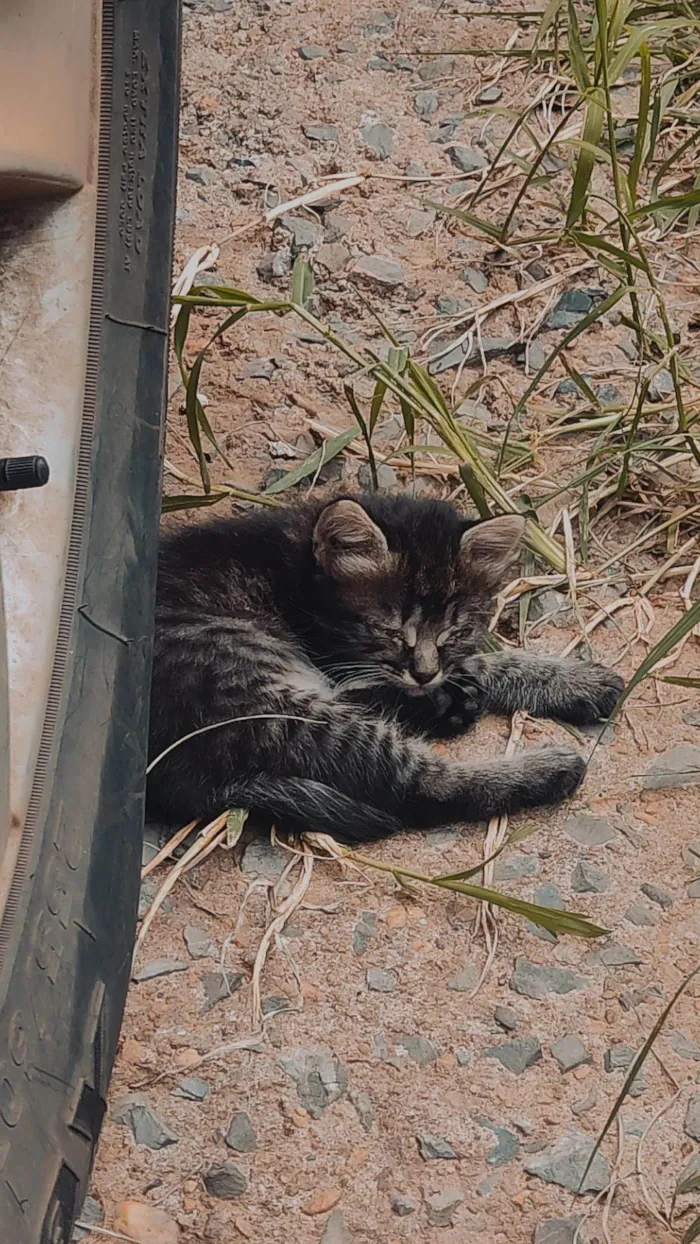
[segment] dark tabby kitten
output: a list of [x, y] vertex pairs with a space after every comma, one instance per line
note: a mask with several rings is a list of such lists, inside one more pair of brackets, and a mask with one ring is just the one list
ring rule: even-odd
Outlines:
[[466, 765], [444, 758], [419, 736], [448, 737], [467, 728], [482, 712], [509, 713], [517, 708], [583, 725], [609, 714], [623, 686], [620, 677], [598, 665], [514, 652], [479, 654], [495, 591], [507, 581], [522, 539], [524, 520], [510, 515], [472, 524], [448, 504], [397, 497], [363, 496], [319, 501], [185, 529], [164, 538], [160, 560], [152, 701], [151, 756], [198, 728], [237, 717], [245, 720], [215, 728], [178, 746], [155, 767], [148, 784], [151, 815], [177, 824], [241, 805], [289, 828], [313, 828], [350, 841], [370, 840], [409, 827], [427, 828], [553, 802], [573, 793], [583, 778], [584, 762], [573, 748], [557, 746], [526, 750], [516, 757]]

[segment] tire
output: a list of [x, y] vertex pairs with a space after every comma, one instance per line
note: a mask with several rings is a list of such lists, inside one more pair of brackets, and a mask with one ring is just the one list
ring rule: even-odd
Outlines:
[[[0, 1239], [8, 1244], [67, 1244], [84, 1198], [103, 1116], [130, 973], [139, 887], [158, 522], [160, 509], [164, 393], [167, 359], [179, 91], [179, 0], [103, 0], [101, 23], [101, 95], [94, 264], [84, 400], [72, 520], [52, 675], [29, 807], [0, 932]], [[128, 199], [133, 226], [125, 237], [124, 204]]]

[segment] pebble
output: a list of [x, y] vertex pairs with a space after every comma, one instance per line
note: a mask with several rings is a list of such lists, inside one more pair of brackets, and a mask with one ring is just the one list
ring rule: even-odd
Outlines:
[[587, 1192], [600, 1192], [608, 1186], [610, 1179], [610, 1169], [606, 1157], [599, 1151], [594, 1158], [582, 1185], [582, 1179], [594, 1147], [594, 1140], [582, 1133], [573, 1128], [557, 1140], [549, 1153], [538, 1154], [524, 1164], [525, 1171], [548, 1183], [553, 1183], [576, 1195], [581, 1195]]
[[257, 264], [256, 271], [261, 280], [268, 281], [285, 277], [291, 272], [292, 264], [290, 251], [286, 249], [266, 254]]
[[250, 360], [244, 363], [240, 376], [241, 379], [252, 379], [271, 380], [279, 366], [277, 360], [271, 357], [264, 357]]
[[197, 184], [207, 187], [213, 185], [217, 179], [215, 171], [210, 167], [206, 165], [199, 165], [188, 168], [185, 173], [185, 178]]
[[[604, 1054], [604, 1063], [605, 1071], [610, 1074], [620, 1071], [627, 1073], [635, 1060], [637, 1051], [625, 1043], [619, 1042], [610, 1047]], [[641, 1068], [628, 1090], [629, 1097], [639, 1097], [644, 1091], [645, 1085]]]
[[444, 1227], [452, 1226], [456, 1211], [464, 1201], [464, 1197], [458, 1189], [447, 1189], [424, 1197], [428, 1222], [431, 1226]]
[[351, 251], [341, 242], [330, 242], [321, 245], [316, 253], [315, 260], [316, 264], [324, 268], [332, 275], [340, 271], [346, 267], [351, 258]]
[[340, 1209], [334, 1209], [330, 1215], [325, 1225], [320, 1244], [354, 1244], [353, 1238], [345, 1222], [343, 1214]]
[[700, 710], [687, 710], [682, 714], [682, 718], [685, 724], [696, 726], [700, 726]]
[[609, 946], [592, 951], [587, 958], [590, 966], [602, 965], [608, 967], [618, 967], [639, 965], [642, 961], [632, 949], [612, 942]]
[[395, 991], [397, 986], [397, 978], [394, 972], [378, 968], [369, 968], [366, 973], [366, 980], [367, 986], [370, 991], [384, 993], [391, 993]]
[[683, 744], [667, 750], [656, 757], [643, 779], [644, 789], [663, 789], [678, 788], [700, 784], [700, 747], [693, 745]]
[[471, 289], [478, 293], [483, 293], [487, 288], [489, 284], [488, 276], [480, 270], [474, 267], [465, 267], [462, 271], [461, 278]]
[[333, 210], [325, 213], [323, 218], [326, 238], [328, 242], [334, 242], [339, 240], [346, 236], [351, 230], [353, 226], [352, 220], [344, 216], [340, 210]]
[[491, 419], [491, 415], [488, 409], [483, 403], [470, 399], [466, 399], [460, 403], [456, 411], [457, 418], [462, 419], [468, 419], [486, 425], [490, 425]]
[[[565, 905], [561, 894], [555, 884], [545, 883], [535, 890], [533, 900], [537, 905], [552, 908], [556, 910], [563, 910]], [[536, 936], [544, 941], [556, 944], [558, 939], [556, 934], [528, 919], [525, 926]]]
[[697, 1141], [700, 1141], [700, 1094], [693, 1094], [689, 1101], [683, 1125], [686, 1135]]
[[318, 1118], [326, 1107], [344, 1095], [348, 1086], [347, 1071], [329, 1049], [323, 1048], [317, 1051], [297, 1050], [294, 1055], [284, 1056], [278, 1060], [278, 1066], [293, 1079], [296, 1085], [299, 1101], [314, 1118]]
[[591, 1085], [582, 1097], [572, 1102], [571, 1106], [572, 1112], [578, 1116], [591, 1110], [597, 1105], [598, 1095], [597, 1089], [595, 1085]]
[[194, 926], [188, 925], [184, 929], [183, 934], [184, 940], [188, 951], [193, 959], [197, 959], [215, 957], [217, 953], [217, 949], [215, 944], [209, 936], [202, 930]]
[[200, 1013], [204, 1015], [220, 1001], [230, 998], [243, 982], [243, 975], [237, 972], [216, 970], [201, 972], [200, 977], [204, 992], [204, 1004]]
[[534, 1037], [519, 1037], [511, 1040], [501, 1045], [488, 1047], [483, 1052], [483, 1056], [497, 1060], [507, 1069], [517, 1076], [523, 1074], [525, 1070], [541, 1060], [542, 1052], [539, 1040]]
[[453, 165], [466, 174], [478, 171], [485, 168], [488, 162], [481, 151], [460, 145], [452, 145], [447, 148], [447, 152]]
[[472, 1061], [472, 1056], [470, 1052], [463, 1047], [458, 1047], [455, 1051], [455, 1055], [458, 1065], [464, 1067], [470, 1065]]
[[302, 250], [311, 248], [320, 240], [322, 232], [317, 222], [304, 217], [285, 214], [279, 220], [279, 227], [292, 236], [292, 255], [297, 254]]
[[569, 626], [573, 610], [571, 603], [564, 594], [553, 589], [545, 589], [534, 596], [530, 604], [529, 617], [531, 621], [546, 621], [554, 626], [563, 627]]
[[395, 66], [387, 57], [380, 53], [372, 57], [367, 63], [367, 69], [370, 71], [381, 71], [391, 73], [395, 72]]
[[458, 1155], [452, 1146], [445, 1139], [429, 1133], [421, 1133], [416, 1136], [418, 1144], [420, 1155], [425, 1161], [436, 1160], [456, 1160]]
[[600, 403], [604, 406], [616, 406], [622, 403], [622, 397], [616, 386], [610, 383], [606, 383], [595, 387], [596, 395]]
[[189, 966], [186, 962], [163, 958], [150, 961], [138, 972], [133, 975], [134, 982], [141, 983], [155, 978], [180, 972], [187, 971]]
[[248, 1186], [247, 1178], [239, 1167], [229, 1162], [212, 1165], [204, 1175], [205, 1190], [213, 1197], [224, 1200], [233, 1200], [244, 1194], [247, 1190]]
[[494, 862], [494, 881], [500, 882], [530, 877], [537, 875], [540, 867], [539, 862], [536, 856], [519, 852], [510, 852], [506, 856], [502, 856]]
[[[87, 1195], [84, 1200], [78, 1216], [80, 1221], [91, 1225], [98, 1226], [104, 1222], [104, 1210], [101, 1204], [93, 1196]], [[75, 1227], [71, 1239], [72, 1244], [87, 1238], [90, 1234], [89, 1230], [81, 1227]]]
[[[389, 492], [398, 486], [398, 477], [394, 469], [385, 463], [376, 466], [378, 491], [383, 492]], [[373, 482], [371, 470], [367, 463], [362, 463], [358, 470], [358, 483], [364, 491], [373, 491]]]
[[454, 72], [455, 66], [455, 59], [450, 56], [439, 56], [428, 61], [419, 68], [418, 73], [418, 77], [423, 81], [433, 81], [450, 75]]
[[[579, 386], [570, 376], [559, 382], [554, 391], [556, 396], [571, 396], [578, 397], [582, 392]], [[586, 373], [582, 373], [582, 377], [590, 386], [593, 379], [591, 375]]]
[[371, 941], [377, 937], [377, 915], [375, 911], [370, 910], [366, 910], [361, 913], [360, 918], [354, 929], [352, 944], [353, 952], [357, 955], [361, 955], [365, 953]]
[[349, 1098], [357, 1113], [360, 1124], [365, 1132], [370, 1132], [376, 1122], [377, 1118], [376, 1112], [370, 1098], [366, 1093], [359, 1091], [350, 1091]]
[[526, 348], [516, 356], [516, 362], [527, 367], [528, 372], [532, 373], [539, 371], [544, 364], [547, 358], [547, 353], [538, 343], [533, 341], [527, 344]]
[[319, 1191], [307, 1202], [301, 1207], [301, 1211], [307, 1216], [316, 1216], [320, 1214], [327, 1213], [338, 1205], [342, 1198], [342, 1189], [330, 1187]]
[[354, 54], [358, 52], [358, 46], [352, 39], [341, 39], [338, 44], [338, 50], [343, 53]]
[[435, 223], [436, 213], [431, 210], [424, 210], [414, 209], [409, 212], [405, 227], [405, 231], [408, 237], [413, 238], [419, 237], [426, 233]]
[[566, 1073], [584, 1064], [591, 1063], [592, 1059], [590, 1054], [579, 1037], [575, 1035], [567, 1035], [552, 1043], [551, 1051], [558, 1064], [560, 1071]]
[[243, 873], [261, 876], [271, 879], [277, 879], [281, 874], [289, 861], [289, 855], [280, 847], [273, 845], [269, 840], [261, 839], [255, 839], [247, 844], [241, 860], [240, 868]]
[[694, 899], [700, 898], [700, 878], [690, 883], [687, 887], [686, 893], [689, 898]]
[[498, 102], [502, 96], [502, 91], [500, 87], [496, 85], [492, 85], [483, 89], [476, 97], [476, 104], [492, 104]]
[[586, 1239], [582, 1232], [577, 1230], [582, 1220], [577, 1216], [571, 1216], [566, 1218], [546, 1219], [535, 1228], [534, 1244], [586, 1244]]
[[455, 316], [460, 314], [467, 310], [469, 305], [465, 300], [447, 295], [438, 295], [435, 300], [435, 304], [438, 311], [441, 315], [451, 316]]
[[616, 837], [616, 832], [612, 825], [604, 819], [586, 814], [580, 814], [566, 819], [563, 826], [565, 832], [582, 846], [602, 846]]
[[509, 1130], [492, 1122], [487, 1118], [475, 1114], [475, 1121], [482, 1127], [496, 1135], [497, 1143], [486, 1155], [486, 1160], [489, 1165], [496, 1167], [504, 1165], [517, 1156], [520, 1146], [520, 1142], [515, 1134]]
[[675, 392], [672, 374], [668, 369], [660, 369], [652, 378], [649, 385], [647, 393], [650, 401], [660, 403], [672, 398]]
[[299, 54], [302, 60], [309, 61], [328, 57], [328, 51], [324, 46], [313, 44], [302, 44], [299, 49]]
[[413, 106], [416, 113], [422, 120], [428, 120], [437, 109], [439, 105], [439, 98], [438, 93], [434, 90], [424, 90], [416, 93], [413, 100]]
[[494, 1011], [494, 1018], [497, 1024], [508, 1031], [512, 1031], [517, 1028], [519, 1020], [519, 1016], [515, 1008], [507, 1005], [497, 1005]]
[[668, 1041], [673, 1049], [681, 1058], [692, 1061], [700, 1061], [700, 1046], [680, 1030], [672, 1030], [668, 1035]]
[[582, 860], [580, 860], [573, 869], [571, 877], [572, 889], [578, 893], [604, 893], [609, 887], [611, 883], [609, 876], [599, 868]]
[[642, 893], [651, 901], [655, 903], [665, 911], [669, 909], [673, 904], [673, 897], [665, 891], [658, 887], [652, 883], [644, 883], [641, 887]]
[[393, 289], [405, 282], [405, 277], [401, 266], [396, 260], [376, 255], [362, 256], [356, 262], [353, 269], [353, 274], [359, 279], [382, 289]]
[[201, 1101], [205, 1100], [208, 1096], [211, 1090], [210, 1084], [206, 1081], [198, 1077], [186, 1077], [181, 1080], [172, 1091], [172, 1096], [182, 1098], [186, 1100]]
[[385, 160], [391, 156], [393, 149], [394, 135], [392, 130], [385, 123], [375, 123], [362, 129], [362, 136], [367, 146], [379, 155], [380, 159]]
[[224, 1138], [227, 1146], [231, 1149], [241, 1153], [253, 1152], [257, 1146], [257, 1135], [248, 1112], [241, 1111], [233, 1115]]
[[[151, 905], [157, 892], [159, 884], [154, 878], [146, 878], [141, 884], [139, 894], [138, 918], [143, 919]], [[172, 898], [168, 897], [162, 902], [160, 910], [165, 914], [170, 913], [173, 909], [173, 903]]]
[[568, 329], [580, 322], [592, 309], [594, 305], [594, 299], [586, 290], [572, 289], [562, 294], [552, 311], [545, 320], [545, 327], [551, 329]]
[[410, 1197], [399, 1194], [394, 1194], [391, 1198], [390, 1203], [392, 1212], [399, 1217], [406, 1217], [416, 1212], [417, 1208], [416, 1204]]
[[627, 909], [625, 913], [625, 918], [631, 923], [638, 927], [651, 927], [657, 923], [658, 917], [650, 908], [643, 904], [639, 903], [632, 903]]
[[438, 1051], [431, 1041], [421, 1035], [402, 1035], [397, 1043], [397, 1049], [399, 1053], [405, 1052], [416, 1064], [424, 1066], [438, 1059]]
[[519, 957], [516, 961], [515, 971], [513, 977], [513, 988], [521, 995], [535, 999], [542, 999], [549, 994], [563, 994], [587, 988], [588, 981], [570, 969], [536, 964]]
[[304, 135], [311, 141], [322, 143], [335, 143], [339, 142], [340, 135], [337, 127], [329, 124], [310, 124], [303, 127]]
[[177, 1222], [165, 1211], [152, 1205], [126, 1200], [119, 1203], [114, 1224], [114, 1230], [139, 1244], [178, 1244], [180, 1233]]
[[156, 1151], [177, 1143], [180, 1137], [150, 1109], [143, 1094], [131, 1094], [116, 1103], [111, 1116], [114, 1121], [127, 1126], [130, 1130], [137, 1145], [144, 1146]]

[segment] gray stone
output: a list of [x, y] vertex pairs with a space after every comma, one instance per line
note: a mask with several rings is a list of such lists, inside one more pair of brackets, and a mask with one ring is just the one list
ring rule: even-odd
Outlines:
[[682, 858], [685, 866], [696, 872], [700, 869], [700, 840], [695, 840], [682, 849]]
[[458, 419], [465, 419], [485, 425], [489, 425], [491, 421], [491, 415], [487, 407], [482, 403], [469, 399], [464, 399], [460, 404], [455, 413]]
[[419, 180], [423, 181], [428, 180], [430, 176], [424, 166], [417, 162], [413, 161], [406, 165], [405, 174], [408, 179], [415, 180]]
[[566, 994], [573, 991], [586, 989], [588, 981], [570, 969], [552, 965], [548, 966], [536, 964], [519, 957], [516, 961], [516, 965], [513, 977], [513, 988], [521, 995], [535, 999], [542, 999], [549, 994]]
[[308, 61], [325, 58], [329, 55], [326, 48], [320, 45], [312, 44], [302, 44], [299, 49], [299, 54], [302, 60]]
[[224, 1200], [233, 1200], [247, 1192], [248, 1184], [246, 1177], [239, 1167], [229, 1162], [213, 1164], [204, 1175], [205, 1190], [213, 1197]]
[[464, 146], [456, 144], [448, 147], [447, 151], [453, 165], [462, 172], [467, 173], [477, 172], [485, 168], [488, 162], [481, 151]]
[[392, 130], [385, 123], [375, 123], [362, 128], [362, 136], [367, 146], [378, 154], [381, 160], [387, 159], [391, 156], [393, 149], [394, 135]]
[[217, 953], [217, 949], [215, 944], [209, 936], [202, 930], [194, 926], [189, 925], [184, 928], [183, 935], [187, 949], [193, 959], [197, 959], [215, 957]]
[[290, 214], [284, 214], [279, 221], [279, 227], [292, 236], [292, 250], [293, 254], [312, 247], [321, 239], [322, 232], [318, 223], [302, 216], [294, 216]]
[[353, 1105], [357, 1113], [361, 1125], [364, 1131], [370, 1133], [377, 1119], [376, 1112], [368, 1095], [362, 1092], [356, 1091], [350, 1091], [349, 1098]]
[[494, 1019], [501, 1027], [508, 1031], [516, 1030], [519, 1020], [518, 1012], [513, 1007], [506, 1005], [497, 1005], [494, 1011]]
[[304, 135], [311, 141], [322, 143], [339, 143], [339, 132], [336, 126], [328, 124], [310, 124], [303, 127]]
[[[605, 1052], [604, 1059], [605, 1071], [610, 1074], [617, 1072], [628, 1073], [637, 1055], [637, 1051], [625, 1043], [620, 1042], [613, 1045]], [[645, 1085], [641, 1068], [628, 1090], [629, 1096], [638, 1098], [644, 1091]]]
[[[478, 1197], [485, 1199], [489, 1196], [497, 1186], [501, 1178], [502, 1172], [497, 1169], [486, 1178], [477, 1184], [475, 1190]], [[485, 1222], [482, 1230], [486, 1229]]]
[[580, 322], [593, 309], [594, 301], [590, 294], [583, 290], [573, 289], [563, 293], [545, 321], [545, 326], [550, 329], [568, 329]]
[[666, 892], [652, 883], [644, 883], [641, 887], [642, 893], [653, 902], [664, 910], [668, 910], [673, 905], [673, 897]]
[[700, 1061], [700, 1046], [680, 1030], [672, 1030], [668, 1035], [668, 1041], [672, 1048], [681, 1058], [691, 1061]]
[[351, 253], [347, 246], [340, 242], [322, 244], [316, 253], [315, 263], [324, 268], [332, 275], [344, 269], [351, 259]]
[[452, 1226], [456, 1211], [464, 1201], [464, 1197], [459, 1190], [449, 1188], [440, 1192], [425, 1196], [425, 1205], [428, 1222], [431, 1226], [444, 1227]]
[[528, 1068], [541, 1060], [542, 1054], [540, 1043], [535, 1037], [519, 1037], [511, 1040], [501, 1045], [488, 1047], [483, 1052], [483, 1056], [498, 1060], [503, 1066], [517, 1076], [521, 1075]]
[[607, 967], [619, 967], [639, 965], [642, 961], [632, 949], [616, 943], [612, 943], [607, 946], [591, 952], [588, 957], [588, 963], [592, 966], [601, 965]]
[[586, 1244], [586, 1237], [579, 1230], [577, 1236], [577, 1230], [582, 1220], [579, 1216], [571, 1216], [566, 1218], [546, 1219], [535, 1228], [534, 1244]]
[[[379, 492], [389, 492], [398, 486], [398, 478], [396, 472], [387, 463], [377, 465], [377, 483]], [[371, 470], [368, 464], [362, 463], [358, 470], [358, 483], [364, 491], [373, 491], [373, 482]]]
[[284, 1056], [278, 1060], [278, 1066], [295, 1081], [299, 1100], [306, 1110], [315, 1118], [319, 1118], [322, 1111], [345, 1094], [348, 1086], [347, 1071], [330, 1049], [322, 1048], [317, 1051], [297, 1050], [294, 1055]]
[[431, 1041], [421, 1035], [402, 1035], [397, 1043], [397, 1049], [399, 1053], [403, 1051], [415, 1062], [419, 1065], [426, 1065], [438, 1059], [438, 1051]]
[[458, 1065], [463, 1067], [471, 1064], [472, 1060], [471, 1053], [463, 1047], [458, 1047], [455, 1051], [455, 1055]]
[[486, 1155], [486, 1160], [489, 1165], [496, 1167], [504, 1165], [517, 1156], [520, 1146], [520, 1142], [515, 1134], [507, 1129], [492, 1122], [488, 1118], [475, 1114], [475, 1120], [479, 1125], [496, 1135], [497, 1143]]
[[601, 818], [585, 814], [580, 814], [568, 818], [564, 823], [564, 831], [572, 838], [582, 846], [598, 846], [603, 845], [615, 838], [616, 832], [609, 822]]
[[692, 899], [700, 898], [700, 878], [688, 884], [686, 892], [688, 897]]
[[399, 1217], [406, 1217], [416, 1212], [417, 1206], [415, 1202], [409, 1197], [401, 1194], [396, 1194], [392, 1196], [390, 1201], [392, 1212]]
[[115, 1120], [128, 1126], [137, 1145], [144, 1146], [156, 1151], [177, 1143], [181, 1137], [153, 1112], [140, 1095], [133, 1094], [129, 1103], [120, 1111], [114, 1111], [112, 1116]]
[[595, 866], [580, 859], [573, 870], [571, 877], [572, 889], [578, 893], [604, 893], [609, 887], [611, 883], [607, 874]]
[[205, 1100], [208, 1096], [211, 1090], [210, 1084], [206, 1081], [198, 1077], [186, 1077], [181, 1080], [172, 1091], [172, 1095], [186, 1100], [199, 1101]]
[[476, 103], [484, 105], [493, 104], [497, 102], [502, 96], [502, 91], [500, 87], [496, 85], [492, 85], [483, 89], [476, 97]]
[[435, 300], [435, 304], [438, 311], [441, 315], [456, 316], [467, 310], [469, 305], [465, 300], [447, 295], [438, 295]]
[[378, 968], [371, 968], [367, 970], [366, 977], [367, 986], [370, 991], [384, 993], [391, 993], [396, 990], [397, 980], [395, 973], [391, 971]]
[[85, 1224], [85, 1227], [75, 1227], [71, 1238], [71, 1242], [78, 1242], [90, 1236], [89, 1226], [98, 1226], [104, 1222], [104, 1210], [101, 1204], [94, 1197], [87, 1195], [84, 1200], [78, 1216], [81, 1223]]
[[150, 961], [138, 972], [134, 974], [132, 978], [134, 982], [141, 983], [159, 977], [181, 972], [188, 970], [189, 965], [183, 961], [162, 958]]
[[336, 1208], [331, 1213], [326, 1221], [321, 1239], [320, 1244], [354, 1244], [354, 1239], [349, 1230], [345, 1222], [344, 1216], [340, 1208]]
[[[138, 918], [143, 919], [152, 904], [160, 884], [154, 878], [150, 877], [142, 881], [139, 894]], [[173, 910], [173, 900], [168, 896], [163, 902], [160, 909], [165, 915]]]
[[381, 289], [393, 289], [404, 283], [405, 277], [401, 266], [396, 260], [376, 255], [362, 256], [356, 262], [353, 269], [353, 275], [357, 278]]
[[341, 39], [338, 44], [338, 50], [343, 53], [353, 54], [358, 52], [358, 46], [352, 39]]
[[414, 63], [410, 57], [402, 55], [395, 57], [394, 64], [396, 69], [407, 72], [413, 72], [414, 68], [415, 68]]
[[455, 58], [444, 54], [428, 61], [419, 68], [418, 73], [419, 78], [423, 81], [434, 81], [440, 78], [448, 76], [454, 72], [455, 66]]
[[243, 981], [243, 975], [237, 972], [217, 970], [201, 972], [200, 977], [204, 992], [204, 1004], [199, 1015], [207, 1014], [218, 1002], [231, 998], [234, 993], [241, 985]]
[[143, 869], [153, 860], [160, 850], [161, 844], [161, 835], [159, 827], [153, 824], [145, 824], [143, 832], [141, 865]]
[[437, 109], [439, 105], [439, 100], [438, 93], [434, 90], [424, 90], [416, 93], [413, 100], [413, 106], [415, 111], [420, 118], [427, 121]]
[[560, 1070], [563, 1074], [581, 1065], [589, 1063], [593, 1060], [579, 1037], [575, 1035], [567, 1035], [554, 1042], [551, 1046], [551, 1051], [558, 1064]]
[[224, 1138], [227, 1146], [234, 1151], [241, 1153], [253, 1152], [257, 1146], [257, 1135], [248, 1112], [241, 1111], [233, 1115]]
[[494, 863], [494, 880], [500, 882], [525, 878], [537, 875], [540, 867], [537, 856], [514, 851], [498, 858]]
[[650, 908], [643, 904], [639, 903], [632, 903], [627, 909], [625, 913], [625, 918], [631, 923], [638, 927], [651, 927], [657, 923], [658, 917]]
[[575, 1115], [579, 1116], [588, 1112], [596, 1107], [598, 1099], [598, 1092], [594, 1083], [587, 1090], [582, 1097], [572, 1102], [571, 1107], [572, 1111]]
[[425, 1161], [436, 1160], [452, 1160], [457, 1159], [458, 1155], [452, 1146], [445, 1139], [429, 1133], [421, 1133], [416, 1136], [418, 1144], [420, 1155]]
[[546, 361], [547, 355], [546, 351], [538, 343], [533, 341], [526, 346], [526, 349], [517, 355], [516, 360], [520, 365], [526, 365], [530, 373], [539, 371]]
[[352, 944], [353, 952], [357, 955], [361, 955], [365, 953], [371, 941], [375, 939], [377, 935], [377, 915], [375, 911], [370, 910], [366, 910], [362, 912], [353, 932], [353, 940]]
[[462, 271], [461, 278], [471, 289], [478, 293], [482, 293], [487, 289], [489, 282], [488, 277], [480, 269], [473, 267], [465, 267]]
[[274, 358], [268, 357], [248, 360], [243, 366], [240, 376], [241, 379], [256, 379], [271, 380], [275, 372], [278, 368], [278, 363]]
[[643, 779], [644, 789], [657, 789], [678, 788], [700, 784], [700, 746], [681, 744], [660, 754], [652, 763]]
[[197, 184], [207, 187], [213, 185], [217, 179], [215, 171], [210, 167], [206, 165], [199, 165], [188, 168], [185, 173], [185, 178]]
[[261, 280], [268, 281], [285, 277], [291, 272], [292, 264], [290, 252], [287, 248], [278, 251], [269, 253], [260, 260], [256, 267], [256, 271]]
[[289, 855], [280, 847], [273, 845], [269, 840], [261, 839], [253, 839], [246, 847], [242, 857], [240, 866], [243, 873], [261, 876], [271, 879], [277, 879], [281, 874], [289, 861]]
[[687, 1135], [696, 1141], [700, 1141], [700, 1094], [693, 1094], [689, 1101], [684, 1121], [684, 1130]]
[[436, 215], [433, 210], [422, 210], [414, 209], [409, 212], [405, 227], [405, 230], [408, 237], [413, 238], [419, 237], [426, 233], [435, 223]]
[[[570, 376], [559, 382], [555, 389], [555, 395], [560, 396], [572, 396], [576, 397], [582, 395], [582, 391], [575, 381]], [[590, 374], [582, 373], [582, 378], [591, 386], [593, 378]]]
[[608, 1186], [610, 1179], [610, 1169], [606, 1157], [599, 1151], [594, 1158], [583, 1182], [584, 1173], [594, 1148], [594, 1141], [584, 1134], [572, 1129], [558, 1139], [549, 1153], [538, 1154], [525, 1163], [524, 1170], [546, 1182], [556, 1184], [577, 1195], [589, 1192], [600, 1192]]
[[700, 710], [687, 710], [682, 714], [682, 718], [685, 724], [696, 726], [700, 726]]
[[324, 214], [324, 221], [325, 235], [328, 242], [334, 242], [339, 240], [346, 236], [351, 230], [353, 226], [352, 220], [344, 216], [340, 210], [333, 210]]
[[370, 71], [381, 71], [391, 73], [395, 72], [395, 66], [386, 56], [380, 53], [372, 57], [367, 63], [367, 69]]
[[571, 603], [564, 594], [553, 589], [546, 589], [537, 593], [532, 599], [529, 612], [530, 621], [544, 621], [559, 627], [566, 627], [570, 625], [573, 609]]
[[606, 383], [595, 387], [596, 395], [599, 401], [604, 407], [620, 405], [623, 400], [619, 391], [616, 386], [610, 383]]
[[675, 391], [672, 374], [668, 369], [661, 369], [651, 379], [648, 389], [648, 396], [650, 401], [660, 403], [667, 401], [673, 397]]
[[[552, 908], [556, 910], [562, 910], [565, 906], [564, 901], [556, 885], [549, 883], [545, 883], [537, 888], [533, 896], [533, 901], [540, 906]], [[553, 944], [557, 942], [557, 935], [546, 928], [528, 919], [526, 925], [532, 934], [543, 940]]]
[[470, 993], [474, 991], [478, 985], [481, 973], [479, 969], [474, 964], [467, 964], [464, 969], [453, 977], [448, 982], [448, 989], [453, 992], [463, 993], [462, 992]]

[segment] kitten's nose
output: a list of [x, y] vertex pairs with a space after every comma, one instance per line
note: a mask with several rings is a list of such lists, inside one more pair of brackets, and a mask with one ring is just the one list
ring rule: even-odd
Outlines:
[[413, 652], [412, 668], [411, 672], [417, 683], [423, 685], [430, 682], [440, 670], [440, 656], [436, 645], [430, 637], [420, 636]]
[[438, 670], [424, 669], [413, 668], [412, 674], [416, 682], [421, 685], [424, 685], [430, 682], [434, 677]]

